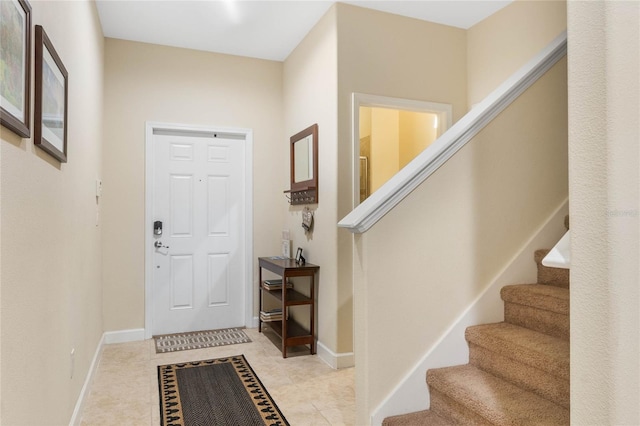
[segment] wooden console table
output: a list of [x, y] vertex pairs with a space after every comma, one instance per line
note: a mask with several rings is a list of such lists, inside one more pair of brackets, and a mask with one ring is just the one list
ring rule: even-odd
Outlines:
[[[259, 257], [260, 312], [263, 313], [263, 298], [265, 294], [269, 294], [279, 300], [283, 319], [275, 321], [263, 321], [262, 314], [259, 323], [259, 331], [262, 332], [263, 322], [281, 338], [281, 347], [283, 358], [287, 358], [287, 348], [291, 346], [310, 345], [310, 354], [316, 354], [315, 326], [314, 322], [315, 314], [315, 276], [320, 267], [309, 263], [297, 264], [294, 259], [289, 259], [278, 257]], [[294, 320], [287, 317], [287, 309], [293, 306], [309, 306], [310, 329], [308, 330], [301, 326]], [[287, 288], [288, 279], [294, 277], [309, 277], [309, 297], [291, 288]], [[283, 278], [281, 288], [276, 290], [266, 288], [263, 279], [263, 268]]]

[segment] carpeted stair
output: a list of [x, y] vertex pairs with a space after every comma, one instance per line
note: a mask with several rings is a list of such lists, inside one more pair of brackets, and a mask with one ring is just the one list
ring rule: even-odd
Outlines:
[[389, 417], [383, 421], [383, 426], [450, 425], [569, 425], [569, 270], [545, 267], [540, 263], [549, 250], [537, 250], [534, 257], [538, 267], [537, 284], [506, 285], [501, 291], [505, 312], [505, 322], [474, 326], [467, 329], [465, 335], [470, 351], [470, 364], [429, 370], [427, 374], [427, 382], [430, 392], [430, 410]]

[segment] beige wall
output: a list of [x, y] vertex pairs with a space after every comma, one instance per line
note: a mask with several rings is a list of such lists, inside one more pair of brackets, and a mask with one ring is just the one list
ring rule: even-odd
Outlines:
[[400, 160], [399, 165], [400, 170], [405, 166], [432, 143], [437, 137], [437, 128], [434, 128], [434, 121], [438, 115], [436, 114], [407, 111], [400, 111], [399, 124], [400, 122], [400, 138], [401, 142], [399, 156]]
[[372, 108], [368, 107], [359, 107], [359, 135], [361, 139], [371, 135], [371, 118]]
[[[2, 206], [0, 215], [2, 227], [1, 280], [2, 401], [1, 425], [68, 424], [102, 333], [101, 250], [101, 227], [96, 225], [96, 211], [104, 205], [95, 198], [95, 179], [102, 176], [103, 80], [103, 37], [94, 2], [32, 1], [32, 23], [43, 25], [69, 73], [68, 163], [61, 164], [35, 146], [31, 139], [21, 139], [3, 127], [0, 141]], [[75, 373], [71, 379], [71, 349], [75, 347]]]
[[566, 1], [526, 0], [518, 0], [467, 30], [468, 54], [467, 58], [468, 68], [468, 101], [469, 107], [483, 100], [486, 96], [548, 44], [566, 28]]
[[359, 107], [359, 133], [361, 141], [370, 135], [369, 148], [360, 144], [360, 155], [368, 156], [370, 171], [370, 185], [369, 194], [374, 192], [425, 149], [437, 138], [437, 130], [434, 126], [435, 114], [394, 109], [373, 107]]
[[[553, 212], [563, 203], [567, 196], [567, 173], [566, 62], [562, 61], [492, 122], [466, 146], [363, 236], [359, 250], [362, 254], [364, 282], [356, 287], [355, 297], [364, 312], [356, 317], [356, 329], [368, 336], [361, 346], [356, 346], [357, 390], [368, 395], [358, 408], [358, 420], [363, 423], [400, 381], [464, 311]], [[384, 315], [385, 312], [402, 312], [402, 315]]]
[[[282, 143], [282, 63], [111, 39], [107, 39], [105, 50], [105, 125], [104, 216], [104, 246], [103, 267], [105, 331], [144, 328], [144, 288], [145, 121], [149, 121], [253, 129], [254, 193], [254, 257], [280, 251], [280, 230], [274, 224], [281, 223], [281, 212], [278, 206], [282, 200], [281, 184], [286, 163], [277, 147]], [[257, 260], [253, 279], [257, 282]], [[257, 316], [257, 298], [254, 304]]]
[[[365, 235], [356, 237], [354, 261], [356, 352], [357, 421], [367, 423], [372, 412], [480, 292], [541, 224], [567, 197], [566, 61], [562, 61], [511, 107], [497, 118], [468, 145]], [[450, 64], [432, 71], [449, 73], [440, 80], [455, 83], [457, 77], [464, 79], [457, 89], [442, 84], [436, 89], [450, 95], [460, 93], [459, 97], [436, 99], [433, 93], [425, 99], [454, 105], [454, 122], [466, 112], [466, 106], [480, 101], [566, 28], [565, 2], [518, 1], [467, 31], [461, 31], [459, 46], [465, 53], [458, 65]], [[340, 72], [340, 81], [350, 90], [402, 97], [399, 93], [385, 93], [387, 85], [398, 84], [400, 93], [404, 82], [412, 87], [413, 92], [434, 88], [425, 82], [440, 81], [428, 75], [419, 80], [407, 78], [403, 69], [392, 72], [386, 68], [400, 61], [389, 60], [385, 65], [365, 63], [370, 70], [379, 70], [388, 77], [363, 89], [375, 73], [362, 71], [357, 77]], [[348, 65], [359, 64], [356, 51], [368, 51], [368, 46], [385, 47], [385, 40], [368, 38], [362, 28], [353, 24], [355, 41], [344, 47]], [[341, 117], [341, 140], [348, 140], [350, 104], [347, 96], [341, 97], [339, 106]], [[453, 34], [421, 36], [423, 53], [430, 40], [455, 40]], [[446, 54], [424, 54], [424, 58], [441, 57], [454, 58], [457, 51], [453, 46], [440, 44]], [[421, 312], [397, 322], [379, 312]], [[386, 34], [399, 32], [382, 25], [370, 25], [365, 28], [385, 28]], [[341, 206], [348, 206], [348, 194], [340, 192]], [[425, 270], [416, 275], [416, 265]], [[452, 70], [461, 72], [459, 76], [451, 74]]]
[[[337, 343], [339, 330], [345, 327], [351, 329], [350, 316], [345, 323], [340, 314], [341, 309], [338, 299], [337, 258], [338, 251], [336, 234], [337, 212], [337, 201], [335, 195], [337, 188], [337, 124], [336, 117], [337, 69], [336, 8], [332, 7], [284, 62], [284, 100], [285, 130], [278, 144], [277, 151], [282, 159], [280, 164], [285, 172], [276, 185], [279, 195], [275, 200], [284, 214], [284, 221], [274, 222], [282, 224], [282, 228], [290, 230], [293, 252], [300, 246], [307, 260], [320, 266], [317, 305], [317, 322], [318, 342], [332, 352], [337, 353], [344, 350]], [[314, 231], [307, 235], [301, 226], [303, 206], [290, 206], [282, 194], [283, 190], [289, 189], [289, 137], [315, 123], [319, 124], [318, 149], [319, 204], [307, 206], [314, 211]]]
[[[351, 127], [351, 97], [353, 92], [453, 104], [453, 120], [459, 119], [466, 111], [466, 34], [463, 30], [338, 3], [338, 136], [338, 174], [337, 205], [338, 221], [353, 209], [353, 147]], [[354, 258], [354, 236], [346, 230], [340, 229], [338, 233], [338, 314], [342, 318], [339, 339], [340, 350], [353, 350], [353, 291], [355, 284], [360, 278], [353, 275], [353, 262], [359, 262], [358, 255]], [[357, 392], [358, 406], [363, 407], [364, 389], [360, 387]], [[355, 339], [364, 337], [366, 329], [355, 326]], [[367, 370], [357, 368], [357, 375]], [[433, 57], [440, 58], [435, 67]], [[355, 362], [360, 367], [361, 358]], [[361, 376], [361, 382], [367, 380]]]
[[570, 198], [572, 241], [571, 300], [571, 419], [574, 424], [640, 425], [640, 288], [640, 247], [640, 177], [639, 173], [640, 107], [640, 2], [592, 2], [570, 1], [568, 9], [569, 65], [569, 122]]
[[400, 159], [400, 141], [399, 114], [397, 110], [382, 108], [371, 108], [371, 136], [370, 147], [371, 151], [370, 166], [371, 193], [375, 192], [378, 188], [398, 172]]

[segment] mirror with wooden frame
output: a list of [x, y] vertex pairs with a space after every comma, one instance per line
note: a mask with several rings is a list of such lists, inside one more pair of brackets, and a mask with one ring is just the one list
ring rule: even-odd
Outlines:
[[290, 137], [290, 191], [284, 191], [290, 193], [290, 203], [294, 205], [309, 204], [313, 204], [318, 203], [318, 124], [313, 125]]

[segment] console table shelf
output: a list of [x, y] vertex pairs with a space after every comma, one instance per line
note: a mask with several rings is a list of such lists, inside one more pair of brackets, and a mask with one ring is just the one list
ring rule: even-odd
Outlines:
[[[312, 299], [292, 289], [288, 289], [286, 293], [287, 306], [298, 305], [308, 305], [313, 303]], [[267, 290], [263, 288], [263, 292], [267, 292], [279, 300], [283, 300], [283, 296], [281, 290]]]
[[[259, 321], [259, 331], [262, 332], [264, 324], [280, 338], [283, 358], [287, 358], [287, 348], [292, 346], [309, 345], [311, 354], [316, 354], [315, 326], [314, 322], [315, 314], [315, 276], [320, 267], [309, 263], [299, 264], [292, 259], [277, 257], [259, 257], [260, 312], [263, 308], [263, 299], [265, 294], [273, 296], [279, 303], [282, 313], [282, 319], [277, 321]], [[306, 329], [292, 319], [288, 318], [288, 308], [296, 306], [309, 306], [309, 320], [310, 328]], [[263, 268], [281, 277], [283, 286], [279, 289], [269, 290], [264, 287], [263, 274]], [[308, 277], [309, 296], [285, 286], [289, 279], [295, 277]]]

